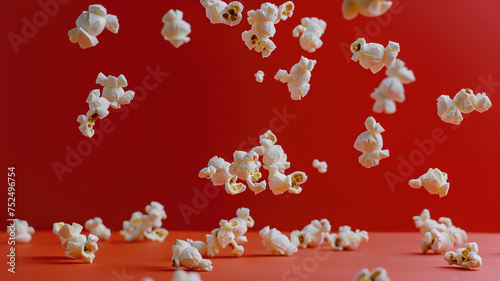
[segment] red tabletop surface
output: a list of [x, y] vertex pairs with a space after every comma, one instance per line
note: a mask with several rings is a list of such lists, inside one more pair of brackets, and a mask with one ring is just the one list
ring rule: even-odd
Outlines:
[[[393, 233], [369, 232], [370, 240], [355, 251], [333, 251], [325, 244], [319, 248], [300, 249], [292, 256], [273, 256], [262, 244], [258, 232], [252, 231], [247, 234], [249, 242], [244, 244], [245, 252], [241, 258], [229, 258], [229, 251], [224, 250], [211, 260], [214, 268], [211, 272], [200, 272], [203, 281], [220, 280], [280, 280], [285, 281], [314, 280], [353, 280], [354, 276], [363, 268], [373, 269], [380, 266], [386, 269], [391, 280], [402, 280], [406, 281], [419, 280], [459, 281], [464, 280], [474, 281], [485, 280], [489, 281], [500, 280], [500, 234], [469, 233], [469, 242], [477, 242], [479, 246], [479, 254], [483, 260], [483, 265], [480, 269], [466, 270], [456, 266], [448, 266], [443, 255], [429, 254], [422, 254], [419, 247], [420, 233]], [[171, 280], [175, 269], [171, 266], [172, 246], [177, 239], [203, 239], [206, 232], [171, 231], [164, 243], [144, 241], [128, 243], [124, 242], [122, 236], [114, 231], [109, 242], [98, 241], [99, 249], [92, 264], [83, 263], [82, 260], [74, 260], [66, 257], [58, 238], [51, 231], [37, 231], [30, 244], [16, 244], [16, 274], [9, 273], [5, 262], [8, 251], [5, 232], [1, 236], [1, 252], [4, 260], [3, 269], [0, 274], [0, 280], [84, 280], [139, 281], [146, 277], [150, 277], [156, 280]]]

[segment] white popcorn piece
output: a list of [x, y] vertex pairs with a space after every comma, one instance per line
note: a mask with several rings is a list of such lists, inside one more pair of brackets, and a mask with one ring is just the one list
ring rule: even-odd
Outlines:
[[89, 234], [88, 239], [84, 239], [87, 241], [81, 242], [77, 242], [69, 241], [66, 248], [66, 256], [70, 258], [83, 258], [83, 261], [87, 263], [92, 263], [95, 257], [95, 253], [98, 249], [97, 242], [99, 239], [98, 237], [92, 234]]
[[309, 83], [311, 76], [311, 72], [316, 64], [316, 60], [310, 60], [302, 56], [299, 63], [295, 64], [290, 71], [289, 75], [286, 70], [279, 70], [275, 75], [274, 79], [278, 80], [283, 83], [287, 83], [289, 92], [291, 93], [291, 98], [294, 100], [300, 100], [307, 95], [310, 89], [310, 85]]
[[241, 244], [246, 243], [248, 240], [245, 235], [248, 229], [254, 227], [254, 219], [250, 215], [250, 209], [242, 207], [237, 210], [236, 214], [237, 216], [229, 221], [229, 223], [232, 227], [232, 231], [236, 237], [234, 239], [236, 243]]
[[58, 235], [58, 231], [66, 224], [63, 222], [55, 222], [57, 223], [53, 223], [53, 228], [52, 230], [55, 235]]
[[162, 228], [156, 228], [150, 232], [146, 232], [144, 233], [144, 237], [152, 241], [154, 241], [163, 242], [167, 237], [169, 232], [166, 229]]
[[313, 220], [310, 224], [306, 225], [301, 231], [296, 230], [292, 231], [290, 236], [295, 238], [293, 240], [297, 239], [300, 243], [296, 246], [299, 248], [313, 247], [314, 248], [319, 246], [323, 244], [324, 240], [328, 235], [331, 230], [330, 222], [326, 219], [322, 219], [321, 221], [317, 220]]
[[452, 225], [446, 229], [446, 231], [450, 237], [454, 245], [460, 245], [460, 246], [464, 245], [465, 241], [467, 241], [468, 237], [466, 231]]
[[403, 84], [408, 84], [414, 82], [416, 79], [412, 70], [409, 70], [405, 65], [405, 61], [404, 63], [401, 59], [397, 58], [395, 62], [392, 66], [388, 67], [385, 73], [388, 77], [395, 77], [400, 80]]
[[278, 19], [274, 22], [277, 23], [281, 20], [285, 21], [286, 20], [292, 16], [294, 11], [295, 7], [294, 3], [292, 1], [288, 1], [279, 6], [278, 11]]
[[351, 230], [351, 226], [343, 226], [339, 228], [339, 234], [334, 233], [330, 234], [327, 234], [327, 239], [329, 242], [332, 249], [340, 251], [347, 250], [356, 250], [362, 242], [368, 242], [369, 236], [366, 231], [360, 231], [358, 228], [355, 232]]
[[118, 19], [115, 15], [107, 14], [107, 10], [101, 5], [89, 5], [89, 11], [85, 11], [76, 19], [76, 28], [70, 30], [68, 33], [69, 38], [72, 43], [79, 43], [80, 47], [84, 49], [95, 46], [98, 44], [97, 36], [100, 35], [105, 28], [114, 33], [118, 33], [119, 27]]
[[199, 0], [202, 5], [206, 10], [206, 17], [211, 20], [209, 21], [213, 24], [216, 24], [221, 22], [222, 14], [222, 12], [227, 5], [224, 1], [218, 0]]
[[211, 179], [211, 178], [216, 172], [217, 171], [215, 167], [211, 166], [210, 167], [206, 167], [200, 170], [199, 175], [200, 179], [201, 178]]
[[62, 224], [60, 223], [55, 223], [53, 226], [53, 231], [56, 235], [60, 237], [60, 239], [62, 246], [66, 249], [68, 248], [67, 247], [70, 242], [74, 244], [80, 244], [85, 243], [86, 239], [87, 240], [85, 235], [80, 234], [83, 228], [84, 227], [77, 223], [73, 223], [72, 225], [61, 223], [64, 225], [60, 226]]
[[143, 214], [139, 211], [133, 213], [129, 221], [123, 221], [123, 228], [120, 232], [126, 242], [147, 239], [154, 241], [163, 242], [168, 235], [168, 231], [164, 228], [160, 228], [162, 225], [162, 220], [166, 219], [167, 216], [163, 205], [153, 200], [149, 205], [146, 206], [145, 210], [147, 214]]
[[87, 118], [87, 116], [85, 115], [79, 115], [76, 121], [80, 123], [79, 129], [82, 133], [85, 136], [90, 138], [94, 135], [95, 131], [93, 130], [93, 126], [95, 123], [95, 118], [91, 116], [91, 118]]
[[202, 259], [202, 257], [198, 250], [185, 241], [177, 239], [176, 245], [172, 246], [173, 255], [172, 258], [172, 266], [177, 268], [181, 266], [190, 269], [195, 269], [199, 268], [204, 271], [210, 271], [213, 269], [211, 261], [206, 259]]
[[262, 83], [264, 78], [264, 72], [260, 70], [255, 74], [256, 81], [260, 83]]
[[369, 68], [374, 74], [380, 71], [384, 66], [389, 67], [393, 65], [400, 50], [399, 44], [395, 42], [389, 41], [388, 45], [384, 48], [381, 44], [373, 43], [366, 43], [365, 38], [358, 38], [355, 42], [351, 44], [351, 51], [354, 55], [350, 58], [357, 63], [358, 59], [360, 64], [363, 68], [367, 69]]
[[164, 25], [161, 31], [161, 33], [165, 40], [169, 41], [175, 48], [178, 48], [184, 44], [189, 42], [191, 40], [188, 36], [191, 32], [191, 25], [183, 20], [183, 11], [170, 9], [162, 18]]
[[261, 52], [263, 58], [269, 57], [272, 52], [277, 48], [273, 41], [266, 36], [262, 36], [254, 30], [250, 29], [252, 30], [242, 32], [242, 40], [248, 48], [250, 50], [255, 49], [256, 52]]
[[368, 17], [376, 17], [381, 15], [385, 13], [392, 5], [392, 1], [380, 0], [344, 0], [342, 6], [342, 12], [344, 19], [349, 20], [356, 18], [358, 14]]
[[432, 229], [436, 229], [440, 232], [442, 232], [446, 231], [447, 227], [444, 223], [439, 223], [435, 220], [431, 219], [429, 210], [428, 209], [424, 209], [419, 216], [414, 216], [413, 218], [416, 228], [418, 228], [423, 235], [428, 232], [431, 232]]
[[121, 107], [121, 105], [129, 104], [134, 97], [136, 93], [130, 90], [125, 92], [122, 88], [128, 86], [127, 80], [123, 74], [119, 75], [118, 78], [110, 75], [106, 77], [103, 73], [99, 73], [97, 78], [96, 83], [104, 87], [103, 91], [102, 96], [110, 102], [111, 107], [116, 109]]
[[32, 234], [36, 233], [33, 227], [29, 226], [28, 222], [25, 220], [14, 219], [14, 225], [13, 230], [9, 225], [7, 228], [7, 233], [9, 233], [12, 231], [16, 232], [15, 233], [15, 243], [29, 243], [32, 239]]
[[223, 185], [230, 180], [234, 176], [229, 173], [229, 169], [230, 163], [226, 162], [223, 158], [215, 156], [209, 160], [207, 167], [202, 169], [199, 174], [200, 178], [204, 177], [211, 180], [214, 185], [217, 186]]
[[95, 218], [87, 220], [84, 225], [84, 228], [97, 237], [102, 240], [109, 240], [109, 239], [111, 235], [111, 230], [104, 225], [102, 219], [99, 217], [95, 217]]
[[387, 274], [387, 272], [384, 268], [380, 267], [376, 268], [370, 272], [368, 269], [364, 268], [358, 273], [354, 279], [354, 281], [390, 281], [390, 279]]
[[110, 103], [106, 98], [102, 97], [101, 98], [100, 90], [96, 89], [91, 91], [86, 101], [89, 105], [89, 110], [86, 115], [91, 123], [92, 119], [96, 120], [97, 118], [102, 119], [106, 117], [109, 113], [108, 108], [109, 110]]
[[425, 234], [421, 241], [421, 248], [424, 254], [429, 250], [433, 250], [432, 251], [437, 254], [443, 254], [447, 251], [452, 248], [454, 244], [450, 236], [447, 232], [440, 232], [435, 229], [431, 229], [431, 231], [426, 233]]
[[418, 189], [423, 186], [430, 194], [439, 194], [439, 197], [443, 197], [447, 195], [450, 185], [447, 181], [448, 177], [446, 173], [442, 172], [436, 168], [434, 169], [430, 168], [427, 173], [421, 176], [417, 179], [413, 179], [409, 181], [409, 185], [413, 188]]
[[478, 254], [478, 247], [477, 243], [473, 242], [471, 243], [465, 243], [465, 248], [461, 248], [456, 250], [456, 252], [450, 251], [446, 253], [444, 258], [448, 263], [450, 265], [457, 265], [467, 269], [478, 268], [482, 266], [482, 258]]
[[327, 171], [328, 164], [324, 161], [319, 161], [318, 159], [314, 159], [312, 164], [314, 168], [315, 168], [321, 173], [326, 173]]
[[240, 23], [242, 19], [242, 14], [244, 7], [241, 3], [237, 1], [233, 1], [228, 4], [222, 11], [220, 22], [221, 22], [227, 25], [232, 26], [238, 25]]
[[229, 167], [228, 170], [230, 174], [235, 175], [239, 178], [246, 179], [248, 185], [251, 190], [256, 194], [260, 193], [266, 189], [266, 182], [264, 181], [257, 183], [258, 179], [260, 179], [261, 175], [258, 171], [259, 167], [258, 167], [257, 163], [259, 156], [256, 152], [252, 151], [248, 152], [240, 151], [235, 151], [233, 155], [234, 161]]
[[293, 235], [290, 239], [275, 228], [271, 229], [268, 225], [258, 232], [261, 236], [263, 245], [266, 246], [267, 250], [273, 253], [273, 255], [286, 255], [290, 256], [297, 252], [297, 246], [299, 245], [299, 241]]
[[401, 103], [405, 101], [405, 97], [403, 84], [398, 78], [394, 77], [386, 77], [381, 83], [378, 88], [375, 89], [373, 93], [369, 96], [376, 101], [373, 106], [373, 111], [377, 113], [381, 113], [392, 114], [396, 111], [396, 106], [395, 102]]
[[354, 143], [354, 147], [359, 151], [363, 153], [359, 158], [359, 162], [365, 167], [370, 168], [378, 165], [380, 160], [389, 157], [389, 150], [382, 150], [383, 145], [383, 141], [381, 133], [385, 131], [381, 125], [376, 122], [374, 118], [370, 116], [365, 122], [365, 126], [367, 130], [359, 135]]
[[301, 19], [301, 24], [294, 28], [292, 32], [293, 37], [299, 37], [299, 42], [302, 49], [311, 53], [314, 52], [322, 46], [323, 44], [321, 37], [324, 33], [326, 28], [326, 21], [313, 17], [311, 18], [305, 17]]
[[268, 131], [260, 136], [260, 142], [261, 146], [255, 147], [251, 150], [262, 156], [263, 168], [270, 171], [270, 166], [274, 164], [278, 167], [280, 172], [284, 174], [284, 171], [290, 167], [290, 162], [287, 162], [287, 156], [284, 151], [281, 145], [276, 145], [277, 139], [270, 129]]
[[195, 272], [191, 272], [189, 273], [181, 269], [179, 269], [174, 272], [174, 273], [172, 281], [202, 281], [200, 276], [199, 273]]
[[475, 95], [471, 89], [463, 89], [458, 93], [456, 94], [453, 100], [447, 95], [441, 95], [437, 100], [438, 114], [442, 121], [456, 125], [458, 125], [463, 120], [462, 113], [469, 113], [475, 110], [481, 113], [488, 110], [492, 105], [490, 100], [485, 93], [480, 93]]
[[154, 201], [153, 200], [150, 204], [145, 207], [145, 210], [148, 215], [148, 222], [154, 227], [161, 227], [162, 224], [162, 220], [166, 219], [167, 217], [166, 213], [164, 209], [164, 206], [158, 202]]
[[303, 172], [298, 171], [291, 174], [287, 176], [280, 172], [279, 167], [275, 164], [271, 164], [269, 172], [269, 183], [270, 189], [274, 195], [278, 195], [282, 194], [287, 191], [290, 193], [297, 194], [301, 193], [302, 189], [300, 185], [307, 181], [307, 175]]

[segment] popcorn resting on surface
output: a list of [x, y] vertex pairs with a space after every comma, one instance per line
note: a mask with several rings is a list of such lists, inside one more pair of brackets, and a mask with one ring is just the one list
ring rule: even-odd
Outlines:
[[319, 49], [323, 44], [321, 37], [324, 33], [326, 28], [326, 22], [322, 20], [315, 17], [310, 18], [306, 17], [301, 19], [301, 24], [294, 28], [292, 32], [293, 37], [299, 37], [299, 42], [302, 49], [311, 53], [316, 51], [316, 49]]
[[153, 200], [145, 209], [147, 214], [142, 214], [140, 211], [134, 212], [129, 221], [123, 221], [123, 230], [120, 230], [120, 234], [124, 236], [124, 240], [128, 242], [138, 240], [142, 240], [145, 238], [149, 240], [163, 242], [168, 235], [168, 231], [164, 228], [160, 228], [162, 225], [162, 220], [167, 218], [163, 205]]
[[447, 182], [448, 176], [446, 173], [442, 172], [438, 169], [430, 168], [427, 173], [421, 176], [417, 179], [413, 179], [409, 181], [409, 185], [413, 188], [418, 189], [423, 186], [430, 194], [439, 194], [439, 197], [443, 197], [447, 195], [449, 188], [450, 184]]
[[111, 230], [104, 225], [102, 219], [98, 217], [93, 218], [95, 219], [90, 219], [85, 222], [84, 226], [86, 230], [90, 231], [90, 233], [98, 237], [99, 239], [104, 240], [109, 240], [109, 239], [111, 235]]
[[365, 126], [367, 130], [359, 135], [354, 143], [354, 147], [359, 151], [363, 153], [359, 158], [359, 162], [365, 167], [370, 168], [378, 165], [380, 160], [389, 157], [389, 150], [382, 150], [383, 145], [383, 141], [381, 133], [385, 131], [381, 125], [376, 122], [374, 118], [370, 116], [365, 122]]
[[331, 227], [330, 223], [327, 219], [317, 220], [316, 219], [311, 221], [311, 223], [305, 226], [301, 231], [297, 230], [292, 231], [290, 236], [292, 240], [299, 240], [298, 248], [302, 248], [311, 247], [315, 248], [323, 244], [324, 240], [328, 237], [330, 230], [331, 232]]
[[296, 236], [292, 236], [290, 241], [287, 236], [283, 234], [275, 228], [271, 229], [268, 225], [261, 230], [259, 231], [260, 237], [261, 235], [263, 245], [266, 246], [267, 250], [273, 253], [273, 255], [286, 255], [290, 256], [297, 252], [297, 246], [300, 244]]
[[344, 0], [342, 6], [342, 12], [344, 19], [349, 20], [356, 18], [358, 14], [368, 17], [376, 17], [381, 15], [385, 13], [392, 5], [392, 1], [378, 0]]
[[53, 224], [53, 232], [60, 238], [62, 246], [66, 251], [66, 256], [74, 259], [78, 258], [82, 258], [84, 262], [88, 263], [92, 263], [95, 257], [95, 253], [98, 249], [97, 242], [99, 238], [93, 234], [89, 234], [88, 238], [84, 235], [80, 234], [83, 228], [80, 224], [74, 223], [72, 225], [66, 224], [62, 222], [58, 222]]
[[356, 250], [362, 242], [368, 242], [369, 236], [367, 231], [360, 231], [358, 228], [356, 231], [352, 231], [350, 226], [340, 226], [338, 235], [335, 233], [329, 234], [328, 233], [326, 237], [332, 249], [340, 251], [345, 250]]
[[381, 267], [376, 268], [370, 272], [368, 269], [364, 268], [358, 273], [354, 279], [354, 281], [390, 281], [390, 279], [387, 275], [387, 273], [385, 269]]
[[488, 96], [484, 93], [480, 93], [475, 95], [471, 89], [463, 89], [458, 92], [452, 100], [448, 95], [441, 95], [437, 100], [438, 115], [442, 121], [456, 125], [460, 124], [463, 119], [462, 113], [469, 113], [475, 110], [481, 113], [488, 110], [492, 105], [492, 104]]
[[33, 227], [29, 226], [28, 222], [25, 220], [14, 219], [13, 224], [7, 226], [7, 230], [6, 230], [8, 234], [11, 232], [15, 232], [15, 242], [18, 243], [29, 243], [32, 239], [32, 234], [36, 233]]
[[444, 258], [448, 263], [450, 265], [457, 265], [467, 269], [478, 268], [482, 266], [482, 258], [478, 254], [478, 247], [477, 243], [473, 242], [471, 243], [465, 243], [465, 248], [461, 248], [456, 250], [456, 252], [450, 251], [446, 253]]
[[366, 43], [365, 39], [359, 37], [355, 42], [351, 44], [351, 51], [353, 54], [351, 58], [355, 62], [359, 61], [361, 66], [366, 69], [370, 69], [372, 73], [376, 73], [380, 71], [384, 66], [389, 67], [393, 65], [398, 54], [400, 50], [400, 44], [390, 41], [385, 49], [381, 44], [373, 43]]
[[184, 44], [189, 42], [191, 40], [188, 36], [191, 32], [191, 25], [183, 20], [183, 12], [179, 10], [175, 10], [171, 9], [163, 16], [162, 20], [164, 24], [161, 33], [165, 40], [169, 41], [175, 48], [178, 48]]
[[105, 8], [101, 5], [89, 5], [89, 11], [85, 11], [76, 19], [76, 28], [72, 29], [68, 32], [69, 38], [72, 43], [79, 43], [80, 47], [84, 49], [95, 46], [98, 44], [97, 36], [100, 35], [105, 28], [114, 33], [118, 33], [119, 27], [118, 18], [114, 15], [108, 14]]
[[294, 100], [300, 100], [307, 95], [310, 89], [310, 85], [309, 83], [311, 76], [311, 72], [316, 64], [316, 60], [310, 60], [304, 57], [301, 57], [300, 61], [291, 68], [290, 74], [285, 70], [279, 70], [275, 75], [274, 79], [278, 80], [283, 83], [287, 83], [288, 89], [291, 94], [291, 98]]
[[180, 267], [180, 266], [184, 267], [188, 269], [195, 269], [199, 268], [205, 271], [210, 271], [213, 269], [211, 261], [206, 259], [202, 259], [202, 257], [198, 250], [185, 241], [177, 239], [176, 245], [172, 245], [172, 250], [173, 254], [172, 259], [172, 266], [176, 268]]

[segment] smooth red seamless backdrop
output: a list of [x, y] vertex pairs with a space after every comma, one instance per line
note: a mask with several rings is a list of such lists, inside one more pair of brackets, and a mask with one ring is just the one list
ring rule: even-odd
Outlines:
[[[27, 221], [37, 229], [50, 229], [53, 222], [59, 221], [83, 223], [91, 217], [100, 216], [108, 227], [119, 230], [122, 222], [154, 200], [165, 206], [168, 217], [164, 224], [167, 229], [212, 230], [222, 218], [230, 219], [241, 206], [250, 207], [257, 231], [267, 225], [283, 230], [300, 229], [313, 219], [329, 218], [334, 228], [347, 224], [355, 228], [382, 231], [415, 231], [412, 217], [429, 207], [432, 217], [449, 216], [457, 226], [473, 232], [500, 232], [499, 213], [499, 91], [500, 3], [493, 1], [394, 1], [394, 6], [380, 18], [359, 17], [348, 22], [341, 17], [341, 1], [295, 1], [295, 12], [291, 18], [276, 25], [277, 32], [273, 39], [278, 48], [267, 59], [248, 49], [241, 40], [241, 32], [251, 29], [245, 19], [235, 27], [210, 24], [199, 1], [100, 1], [110, 13], [118, 16], [121, 27], [117, 35], [105, 30], [98, 38], [98, 46], [84, 50], [68, 41], [67, 31], [73, 28], [78, 15], [94, 2], [61, 1], [46, 18], [40, 4], [48, 1], [11, 1], [0, 26], [3, 37], [1, 78], [3, 103], [2, 176], [6, 182], [8, 165], [16, 166], [16, 216]], [[303, 171], [309, 176], [301, 194], [274, 196], [269, 190], [256, 196], [250, 191], [234, 196], [226, 194], [222, 187], [210, 188], [210, 181], [198, 178], [198, 173], [215, 154], [231, 162], [235, 149], [249, 150], [260, 134], [270, 128], [275, 132], [291, 163], [288, 172]], [[401, 44], [399, 56], [416, 75], [417, 81], [405, 86], [407, 101], [397, 105], [397, 112], [392, 115], [374, 113], [369, 95], [385, 76], [383, 71], [373, 74], [350, 59], [349, 45], [360, 36], [370, 41], [386, 45], [390, 39]], [[102, 88], [94, 82], [99, 72], [116, 76], [124, 73], [130, 85], [124, 90], [136, 90], [136, 99], [121, 110], [110, 109], [109, 116], [97, 122], [96, 129], [104, 132], [90, 140], [80, 134], [76, 117], [88, 110], [86, 99], [90, 90]], [[460, 126], [443, 123], [437, 115], [436, 100], [442, 93], [453, 97], [462, 87], [486, 92], [494, 106], [485, 113], [471, 112]], [[359, 152], [352, 147], [356, 137], [365, 130], [364, 121], [371, 115], [384, 127], [384, 148], [390, 149], [390, 157], [381, 161], [379, 166], [367, 170], [358, 163]], [[312, 89], [302, 101], [292, 101], [286, 85], [272, 79], [278, 69], [290, 69], [302, 56], [317, 60], [310, 83]], [[322, 45], [314, 54], [303, 51], [291, 32], [303, 17], [318, 17], [328, 22]], [[170, 9], [180, 9], [192, 28], [191, 41], [177, 49], [161, 37], [162, 17]], [[431, 167], [447, 172], [451, 186], [448, 196], [442, 198], [408, 186], [407, 181], [423, 174]], [[311, 166], [314, 158], [328, 162], [328, 173], [321, 174]], [[246, 12], [260, 7], [261, 1], [242, 1]], [[259, 69], [265, 72], [264, 83], [256, 83], [254, 75]], [[16, 35], [25, 39], [15, 47], [8, 39]], [[30, 32], [23, 27], [34, 20], [38, 25]], [[8, 193], [4, 185], [2, 199]]]

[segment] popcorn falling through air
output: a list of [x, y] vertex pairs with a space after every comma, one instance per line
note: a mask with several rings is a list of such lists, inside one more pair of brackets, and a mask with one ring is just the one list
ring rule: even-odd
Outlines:
[[488, 96], [484, 93], [480, 93], [475, 95], [471, 89], [463, 89], [458, 92], [452, 100], [448, 95], [441, 95], [437, 100], [438, 116], [440, 116], [441, 120], [447, 123], [458, 125], [463, 120], [462, 113], [469, 113], [475, 110], [481, 113], [488, 110], [492, 105], [492, 104]]
[[314, 168], [319, 169], [317, 170], [321, 173], [326, 173], [327, 171], [328, 164], [324, 161], [319, 161], [318, 159], [314, 159], [312, 164]]
[[264, 72], [260, 70], [255, 74], [256, 81], [260, 83], [262, 83], [264, 78]]
[[373, 43], [366, 43], [365, 39], [359, 37], [355, 42], [351, 44], [351, 51], [353, 54], [351, 59], [356, 62], [359, 60], [361, 66], [366, 69], [370, 69], [372, 73], [376, 73], [380, 71], [384, 66], [389, 67], [393, 65], [398, 54], [400, 50], [400, 44], [390, 41], [385, 49], [381, 44]]
[[224, 1], [218, 0], [200, 0], [201, 5], [206, 9], [206, 17], [211, 20], [209, 21], [213, 24], [223, 23], [230, 26], [234, 26], [240, 23], [242, 18], [242, 14], [244, 7], [240, 2], [236, 1], [231, 2], [227, 5]]
[[319, 49], [323, 44], [321, 37], [324, 33], [326, 28], [326, 22], [322, 20], [315, 17], [310, 18], [306, 17], [301, 19], [301, 24], [294, 28], [292, 32], [293, 37], [300, 37], [299, 42], [302, 49], [311, 53], [316, 51], [316, 49]]
[[358, 136], [354, 144], [355, 148], [363, 153], [359, 158], [359, 162], [366, 168], [370, 168], [378, 165], [380, 160], [389, 157], [389, 150], [382, 150], [383, 145], [383, 141], [381, 133], [385, 131], [381, 125], [376, 122], [374, 118], [370, 116], [365, 122], [365, 126], [367, 130]]
[[448, 177], [449, 176], [445, 173], [436, 168], [434, 169], [430, 168], [427, 173], [421, 176], [417, 179], [413, 179], [409, 181], [409, 185], [413, 188], [418, 189], [423, 186], [430, 194], [439, 194], [439, 197], [443, 197], [447, 195], [450, 185], [447, 181]]
[[287, 83], [288, 89], [291, 94], [291, 98], [294, 100], [300, 100], [307, 95], [310, 89], [310, 85], [309, 83], [311, 76], [311, 72], [316, 64], [316, 60], [310, 60], [304, 57], [301, 57], [300, 61], [291, 68], [290, 74], [285, 70], [279, 70], [275, 75], [274, 79], [278, 80], [283, 83]]
[[191, 40], [188, 36], [191, 32], [191, 25], [183, 20], [183, 12], [179, 10], [175, 10], [171, 9], [163, 16], [162, 20], [164, 24], [161, 33], [165, 40], [169, 41], [175, 48], [178, 48], [184, 44], [189, 42]]
[[103, 73], [99, 73], [95, 83], [104, 87], [102, 93], [102, 97], [106, 99], [110, 102], [111, 107], [115, 109], [121, 108], [121, 105], [125, 105], [130, 103], [130, 101], [134, 98], [135, 92], [129, 90], [125, 92], [122, 88], [128, 86], [127, 80], [123, 74], [119, 74], [118, 78], [110, 75], [106, 77]]
[[358, 13], [364, 16], [369, 17], [374, 17], [379, 16], [385, 13], [392, 5], [392, 1], [378, 0], [344, 0], [342, 6], [342, 13], [345, 20], [351, 20], [357, 17]]
[[77, 19], [76, 24], [76, 28], [72, 29], [68, 32], [69, 38], [72, 43], [79, 43], [80, 47], [84, 49], [95, 46], [98, 44], [97, 36], [100, 35], [105, 28], [114, 33], [118, 33], [119, 27], [118, 18], [114, 15], [108, 14], [105, 8], [101, 5], [89, 5], [89, 11], [84, 11]]

